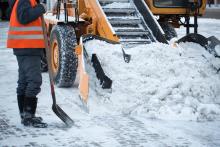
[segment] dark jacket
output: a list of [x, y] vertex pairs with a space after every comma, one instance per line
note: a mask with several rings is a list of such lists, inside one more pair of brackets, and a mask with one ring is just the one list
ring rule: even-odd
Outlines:
[[[28, 0], [19, 0], [17, 10], [17, 15], [18, 21], [22, 24], [26, 24], [31, 22], [36, 19], [44, 13], [45, 13], [45, 11], [44, 7], [40, 4], [39, 3], [36, 7], [32, 8], [31, 5], [30, 1]], [[10, 0], [8, 1], [9, 5], [9, 6], [10, 11], [11, 9], [10, 14], [11, 12], [16, 1], [17, 0]]]
[[[41, 4], [39, 4], [34, 7], [32, 7], [30, 1], [28, 0], [19, 0], [16, 12], [17, 12], [17, 18], [20, 23], [24, 25], [29, 23], [35, 20], [39, 17], [43, 15], [45, 12], [44, 6]], [[14, 48], [14, 54], [17, 55], [42, 55], [43, 52], [42, 49], [28, 49], [30, 50], [24, 49], [18, 49]], [[9, 7], [12, 8], [16, 0], [10, 0], [9, 3]]]

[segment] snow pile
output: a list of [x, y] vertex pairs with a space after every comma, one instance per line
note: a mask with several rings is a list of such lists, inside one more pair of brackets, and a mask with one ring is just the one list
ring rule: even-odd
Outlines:
[[[87, 42], [85, 46], [87, 50], [93, 51], [97, 54], [101, 61], [102, 66], [107, 73], [108, 76], [113, 80], [113, 84], [111, 93], [105, 92], [98, 85], [99, 81], [95, 81], [97, 86], [92, 85], [90, 88], [90, 101], [100, 95], [111, 102], [107, 104], [111, 113], [115, 112], [116, 113], [120, 112], [126, 115], [139, 115], [150, 118], [184, 120], [195, 120], [199, 121], [208, 120], [214, 120], [219, 119], [220, 113], [220, 78], [215, 69], [209, 61], [209, 53], [204, 50], [201, 46], [191, 43], [181, 44], [183, 47], [174, 48], [168, 45], [159, 43], [155, 43], [147, 45], [138, 46], [129, 50], [132, 56], [131, 62], [128, 64], [124, 62], [120, 45], [112, 45], [101, 41], [93, 40], [94, 41]], [[95, 95], [91, 92], [95, 90]]]
[[220, 55], [220, 45], [218, 45], [215, 47], [215, 51], [219, 57]]

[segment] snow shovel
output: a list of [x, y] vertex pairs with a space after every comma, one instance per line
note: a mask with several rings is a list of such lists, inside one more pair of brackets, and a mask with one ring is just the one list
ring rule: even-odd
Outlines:
[[53, 100], [52, 109], [57, 116], [69, 127], [73, 126], [74, 122], [56, 103], [56, 99], [54, 85], [52, 74], [51, 72], [52, 70], [50, 58], [50, 56], [49, 49], [50, 51], [49, 45], [49, 41], [48, 39], [45, 23], [43, 15], [41, 18], [42, 22], [43, 33], [44, 35], [44, 39], [46, 50], [46, 54], [48, 65], [49, 71], [49, 75], [51, 91], [51, 95]]

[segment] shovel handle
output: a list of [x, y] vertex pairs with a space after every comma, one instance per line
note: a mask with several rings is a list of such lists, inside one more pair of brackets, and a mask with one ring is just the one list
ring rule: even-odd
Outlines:
[[52, 76], [52, 69], [51, 65], [50, 54], [49, 50], [50, 50], [49, 44], [49, 40], [47, 35], [47, 31], [45, 23], [44, 16], [41, 16], [42, 26], [44, 38], [44, 42], [46, 51], [46, 55], [48, 66], [49, 77], [50, 81], [51, 93], [53, 100], [53, 104], [56, 105], [56, 98], [55, 93], [54, 84]]

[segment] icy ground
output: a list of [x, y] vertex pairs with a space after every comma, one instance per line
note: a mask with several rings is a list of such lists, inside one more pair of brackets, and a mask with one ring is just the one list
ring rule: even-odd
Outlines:
[[[94, 49], [102, 60], [102, 65], [107, 72], [109, 77], [113, 79], [113, 86], [111, 91], [103, 91], [98, 84], [97, 80], [91, 77], [89, 103], [90, 113], [85, 113], [79, 106], [78, 98], [77, 81], [73, 88], [65, 89], [56, 89], [59, 104], [74, 120], [76, 124], [73, 128], [66, 128], [64, 124], [55, 116], [51, 109], [52, 102], [50, 94], [48, 76], [47, 72], [43, 74], [43, 80], [42, 91], [39, 95], [39, 103], [37, 114], [43, 117], [50, 126], [46, 129], [27, 128], [22, 126], [19, 119], [16, 98], [17, 65], [15, 57], [10, 49], [5, 48], [6, 35], [8, 23], [4, 22], [0, 22], [0, 99], [0, 146], [65, 146], [82, 147], [86, 146], [91, 147], [120, 147], [135, 146], [152, 147], [159, 146], [163, 147], [170, 146], [216, 147], [220, 146], [220, 75], [216, 73], [216, 69], [219, 65], [219, 60], [216, 60], [198, 45], [191, 43], [180, 44], [181, 47], [176, 48], [158, 43], [136, 47], [129, 51], [132, 55], [132, 61], [128, 64], [124, 62], [118, 45], [108, 45], [105, 43], [97, 41], [93, 41], [86, 44], [90, 49]], [[200, 19], [201, 33], [206, 36], [214, 35], [220, 39], [220, 20]], [[180, 29], [177, 34], [184, 35], [184, 30]], [[89, 74], [94, 75], [94, 73], [91, 69]]]
[[210, 8], [208, 4], [207, 3], [206, 9], [220, 9], [220, 4], [216, 5], [215, 4], [211, 4]]

